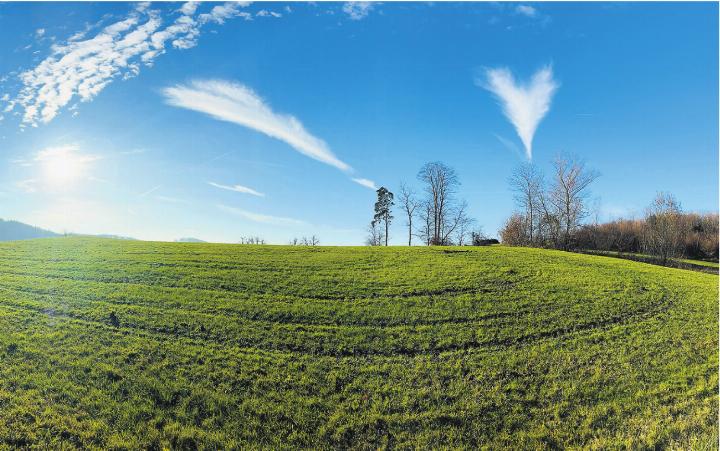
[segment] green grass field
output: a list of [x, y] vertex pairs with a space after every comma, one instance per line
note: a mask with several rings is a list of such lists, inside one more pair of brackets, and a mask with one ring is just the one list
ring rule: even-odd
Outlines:
[[0, 244], [0, 447], [155, 448], [469, 448], [717, 448], [718, 392], [718, 276], [610, 258], [526, 248], [342, 248], [156, 243], [75, 238], [59, 238]]

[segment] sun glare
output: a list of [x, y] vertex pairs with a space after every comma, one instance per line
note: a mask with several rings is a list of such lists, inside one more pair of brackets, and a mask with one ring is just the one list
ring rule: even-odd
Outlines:
[[76, 147], [68, 146], [69, 147], [49, 148], [39, 153], [36, 159], [41, 166], [44, 182], [50, 187], [57, 189], [62, 189], [71, 187], [84, 178], [90, 162], [97, 158], [95, 157], [78, 153]]

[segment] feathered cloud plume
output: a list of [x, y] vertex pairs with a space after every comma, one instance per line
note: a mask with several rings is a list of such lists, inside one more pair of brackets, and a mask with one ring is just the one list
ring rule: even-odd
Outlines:
[[511, 72], [505, 68], [487, 69], [484, 79], [476, 80], [476, 84], [492, 92], [497, 98], [505, 115], [515, 128], [525, 148], [527, 158], [532, 159], [532, 141], [538, 126], [550, 109], [552, 98], [559, 85], [553, 78], [553, 72], [551, 67], [547, 66], [536, 72], [528, 84], [517, 84]]
[[204, 113], [220, 120], [230, 122], [250, 128], [285, 142], [302, 154], [345, 171], [351, 170], [350, 166], [336, 157], [325, 142], [309, 133], [298, 119], [293, 116], [274, 112], [252, 89], [240, 84], [219, 80], [194, 81], [189, 85], [178, 85], [162, 90], [168, 104]]

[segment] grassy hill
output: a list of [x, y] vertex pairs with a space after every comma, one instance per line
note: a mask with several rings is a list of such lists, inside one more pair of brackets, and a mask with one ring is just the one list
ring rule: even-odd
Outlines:
[[60, 238], [0, 244], [0, 446], [67, 445], [85, 448], [237, 447], [297, 448], [458, 447], [523, 448], [716, 447], [718, 408], [718, 276], [617, 259], [526, 248], [353, 248], [154, 243], [83, 238]]

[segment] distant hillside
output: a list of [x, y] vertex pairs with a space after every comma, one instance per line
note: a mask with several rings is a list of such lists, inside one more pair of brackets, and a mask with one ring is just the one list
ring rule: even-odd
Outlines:
[[0, 241], [7, 241], [40, 238], [56, 237], [61, 235], [54, 232], [12, 220], [4, 220], [0, 219]]
[[4, 220], [0, 219], [0, 241], [8, 241], [65, 236], [88, 237], [106, 238], [122, 240], [136, 240], [135, 238], [110, 234], [100, 234], [96, 235], [69, 233], [61, 234], [13, 220]]
[[192, 243], [206, 243], [206, 241], [191, 237], [184, 237], [176, 240], [175, 241], [175, 242]]

